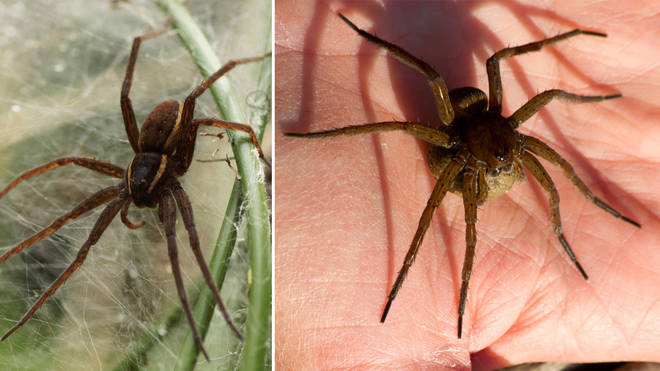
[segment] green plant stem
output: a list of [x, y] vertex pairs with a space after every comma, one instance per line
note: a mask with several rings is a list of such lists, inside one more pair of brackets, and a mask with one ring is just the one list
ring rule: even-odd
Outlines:
[[[271, 279], [271, 262], [270, 223], [268, 203], [263, 182], [262, 166], [248, 135], [242, 132], [228, 131], [239, 174], [242, 180], [240, 183], [245, 200], [248, 233], [248, 246], [252, 276], [252, 284], [250, 289], [246, 336], [241, 368], [251, 370], [262, 369], [266, 367], [270, 337]], [[172, 27], [178, 30], [178, 34], [183, 44], [187, 48], [204, 77], [208, 77], [220, 67], [219, 61], [202, 33], [186, 9], [177, 0], [158, 0], [157, 3], [163, 7], [167, 13], [173, 16]], [[211, 86], [210, 90], [223, 118], [235, 122], [246, 122], [245, 116], [240, 108], [227, 79], [223, 77]], [[226, 252], [213, 252], [222, 258]], [[267, 41], [267, 49], [270, 50], [270, 34]], [[270, 58], [264, 61], [270, 70]], [[263, 129], [257, 132], [263, 134]]]
[[[270, 224], [270, 210], [262, 182], [261, 185], [262, 197], [258, 200], [267, 210], [251, 223], [248, 215], [249, 258], [252, 275], [248, 312], [246, 346], [242, 360], [241, 369], [247, 371], [269, 369], [270, 359], [271, 329], [272, 277], [272, 266]], [[270, 58], [262, 64], [259, 82], [259, 90], [267, 92], [271, 97], [272, 65]], [[265, 127], [268, 121], [268, 113], [261, 117], [261, 127], [258, 133], [260, 142], [263, 137]], [[265, 44], [265, 51], [271, 51], [271, 41], [272, 36], [269, 31]], [[253, 234], [260, 234], [258, 243], [252, 246]], [[263, 223], [261, 228], [254, 224], [251, 229], [249, 225], [256, 222]], [[270, 11], [267, 21], [270, 25], [272, 21]], [[268, 111], [270, 112], [271, 105], [269, 100]]]
[[[223, 221], [209, 265], [217, 286], [221, 288], [224, 281], [236, 240], [237, 231], [235, 226], [239, 223], [240, 211], [240, 206], [242, 199], [240, 181], [235, 181]], [[214, 313], [215, 303], [213, 295], [207, 287], [201, 290], [199, 298], [195, 303], [193, 309], [194, 317], [203, 340], [206, 336]], [[189, 332], [181, 348], [175, 370], [192, 370], [196, 364], [199, 352], [198, 347], [191, 332]], [[225, 357], [222, 369], [233, 369], [236, 362], [235, 357]]]

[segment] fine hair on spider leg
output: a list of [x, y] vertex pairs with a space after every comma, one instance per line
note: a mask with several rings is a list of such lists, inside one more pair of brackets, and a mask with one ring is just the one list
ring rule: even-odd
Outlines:
[[98, 218], [87, 239], [79, 250], [76, 258], [39, 298], [18, 322], [1, 337], [3, 341], [31, 318], [41, 306], [83, 263], [92, 246], [96, 244], [111, 221], [119, 214], [122, 222], [127, 228], [136, 229], [144, 225], [143, 221], [133, 222], [127, 217], [131, 203], [138, 207], [158, 208], [159, 217], [166, 233], [169, 257], [178, 294], [198, 347], [208, 361], [209, 357], [204, 346], [188, 302], [179, 265], [175, 229], [178, 208], [188, 234], [190, 247], [217, 306], [236, 337], [242, 340], [242, 335], [229, 316], [202, 252], [194, 220], [192, 206], [178, 179], [185, 174], [191, 164], [199, 125], [242, 131], [249, 134], [259, 157], [263, 160], [263, 153], [256, 137], [250, 126], [214, 118], [194, 118], [195, 100], [217, 80], [236, 66], [261, 60], [270, 56], [270, 52], [260, 56], [229, 61], [202, 82], [188, 95], [183, 103], [172, 100], [163, 101], [147, 116], [139, 131], [129, 94], [141, 41], [163, 34], [169, 26], [169, 18], [165, 27], [135, 38], [132, 47], [121, 92], [120, 104], [126, 133], [135, 155], [126, 169], [104, 161], [85, 157], [69, 157], [59, 158], [21, 174], [0, 192], [0, 198], [23, 181], [70, 163], [122, 180], [118, 185], [102, 189], [83, 201], [70, 212], [59, 217], [47, 227], [17, 245], [0, 256], [0, 263], [60, 229], [65, 223], [104, 204], [108, 204]]
[[500, 196], [525, 177], [523, 169], [527, 168], [548, 194], [552, 226], [555, 236], [584, 279], [589, 278], [563, 234], [559, 208], [559, 196], [553, 181], [535, 156], [540, 157], [561, 168], [564, 174], [586, 199], [610, 214], [640, 229], [639, 223], [623, 215], [594, 195], [575, 172], [570, 164], [541, 140], [517, 132], [516, 128], [554, 99], [575, 103], [588, 103], [620, 98], [620, 94], [593, 96], [583, 96], [556, 89], [545, 91], [533, 97], [507, 118], [501, 115], [502, 92], [499, 64], [501, 59], [540, 50], [549, 45], [580, 35], [607, 37], [602, 33], [577, 29], [552, 37], [515, 47], [505, 48], [493, 54], [486, 62], [489, 88], [489, 95], [474, 87], [462, 87], [448, 91], [443, 79], [430, 65], [396, 45], [381, 39], [359, 28], [343, 15], [338, 14], [341, 20], [366, 40], [386, 50], [390, 55], [417, 70], [426, 77], [434, 95], [439, 118], [445, 125], [436, 129], [418, 122], [402, 121], [388, 121], [348, 126], [335, 129], [303, 133], [284, 133], [285, 136], [316, 139], [367, 134], [386, 131], [402, 131], [428, 143], [428, 165], [437, 182], [419, 220], [418, 226], [399, 272], [387, 298], [380, 321], [384, 322], [409, 270], [415, 259], [435, 211], [449, 190], [463, 198], [466, 229], [466, 248], [462, 272], [458, 308], [457, 337], [461, 338], [469, 284], [477, 241], [476, 228], [478, 207], [490, 199]]

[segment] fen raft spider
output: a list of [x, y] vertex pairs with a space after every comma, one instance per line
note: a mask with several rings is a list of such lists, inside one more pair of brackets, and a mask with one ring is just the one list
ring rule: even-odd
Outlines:
[[448, 91], [444, 80], [430, 65], [396, 45], [381, 39], [359, 28], [344, 16], [338, 13], [340, 18], [365, 39], [388, 51], [390, 55], [414, 68], [426, 76], [435, 97], [438, 113], [445, 127], [433, 128], [417, 122], [393, 121], [370, 123], [310, 133], [285, 133], [286, 136], [312, 139], [365, 134], [383, 131], [403, 131], [428, 143], [428, 165], [437, 181], [422, 215], [401, 269], [388, 296], [380, 321], [384, 322], [391, 306], [416, 256], [435, 211], [448, 191], [454, 192], [463, 198], [466, 228], [466, 249], [462, 272], [458, 311], [457, 336], [461, 339], [463, 318], [477, 239], [476, 235], [477, 207], [507, 192], [515, 182], [525, 180], [524, 166], [548, 193], [554, 233], [571, 260], [584, 278], [589, 278], [563, 235], [559, 210], [559, 195], [552, 180], [534, 154], [560, 167], [566, 176], [585, 198], [612, 215], [641, 229], [640, 224], [623, 215], [594, 195], [577, 175], [570, 164], [551, 148], [540, 140], [517, 132], [516, 128], [555, 98], [573, 103], [586, 103], [618, 98], [620, 94], [601, 96], [582, 96], [556, 89], [545, 91], [535, 96], [508, 117], [501, 116], [502, 88], [499, 67], [499, 60], [533, 51], [577, 35], [607, 37], [602, 33], [578, 29], [539, 41], [499, 50], [486, 61], [490, 96], [475, 87], [462, 87]]
[[81, 157], [66, 157], [57, 159], [21, 174], [0, 192], [0, 198], [24, 180], [68, 164], [75, 164], [122, 180], [119, 184], [100, 190], [82, 202], [70, 212], [58, 218], [47, 227], [0, 256], [0, 263], [60, 229], [68, 220], [73, 219], [101, 205], [109, 202], [97, 220], [86, 241], [79, 250], [76, 258], [39, 298], [21, 319], [1, 337], [3, 341], [31, 318], [39, 308], [83, 263], [91, 247], [96, 244], [105, 230], [118, 213], [126, 227], [133, 229], [140, 228], [145, 222], [134, 223], [127, 217], [131, 202], [138, 207], [158, 208], [158, 216], [165, 229], [172, 271], [180, 300], [197, 344], [208, 361], [208, 355], [203, 344], [189, 305], [180, 270], [175, 232], [176, 206], [180, 212], [189, 237], [190, 245], [202, 273], [226, 321], [238, 338], [242, 340], [242, 336], [227, 313], [212, 275], [204, 258], [195, 226], [191, 204], [188, 197], [177, 179], [185, 174], [191, 164], [199, 126], [209, 126], [242, 131], [248, 133], [261, 158], [265, 161], [258, 141], [250, 126], [211, 118], [193, 119], [196, 99], [208, 89], [215, 81], [238, 65], [261, 60], [271, 55], [231, 60], [206, 79], [189, 94], [183, 103], [173, 100], [167, 100], [158, 105], [146, 118], [139, 132], [129, 95], [135, 66], [141, 42], [166, 32], [170, 21], [165, 27], [144, 35], [134, 38], [121, 94], [121, 109], [126, 132], [135, 155], [126, 170], [119, 166], [93, 158]]

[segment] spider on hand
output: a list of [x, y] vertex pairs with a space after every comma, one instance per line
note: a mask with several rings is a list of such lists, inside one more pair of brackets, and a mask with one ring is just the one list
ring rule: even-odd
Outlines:
[[1, 337], [3, 341], [30, 319], [39, 308], [83, 263], [90, 249], [99, 239], [112, 220], [119, 213], [123, 224], [132, 229], [140, 228], [145, 222], [134, 223], [127, 217], [131, 202], [138, 207], [158, 208], [158, 216], [164, 226], [172, 270], [178, 293], [196, 342], [208, 361], [208, 356], [193, 318], [184, 287], [179, 265], [175, 231], [176, 213], [176, 204], [182, 216], [184, 224], [189, 236], [190, 245], [206, 282], [212, 293], [225, 319], [238, 338], [243, 338], [231, 320], [223, 304], [217, 287], [201, 251], [190, 201], [177, 178], [183, 176], [191, 164], [199, 125], [238, 130], [248, 133], [261, 158], [265, 162], [261, 148], [253, 131], [250, 126], [211, 118], [193, 118], [196, 99], [208, 89], [215, 81], [238, 65], [261, 60], [271, 55], [233, 60], [228, 62], [206, 79], [189, 94], [183, 103], [173, 100], [167, 100], [158, 105], [145, 119], [139, 132], [129, 95], [136, 61], [142, 41], [162, 34], [169, 26], [165, 27], [134, 39], [122, 88], [120, 102], [126, 133], [135, 155], [126, 169], [98, 159], [83, 157], [66, 157], [57, 159], [21, 174], [0, 192], [0, 198], [24, 180], [67, 164], [75, 164], [122, 180], [119, 184], [101, 190], [89, 197], [68, 213], [60, 217], [47, 227], [0, 256], [0, 263], [40, 240], [54, 233], [67, 222], [103, 204], [110, 202], [102, 212], [85, 242], [79, 250], [76, 258], [39, 298], [18, 322]]
[[391, 121], [370, 123], [310, 133], [285, 133], [286, 136], [312, 139], [367, 134], [376, 132], [401, 130], [430, 144], [428, 150], [428, 164], [432, 174], [437, 180], [422, 215], [401, 269], [388, 296], [380, 321], [384, 322], [392, 304], [417, 254], [433, 215], [447, 192], [451, 191], [462, 197], [465, 211], [466, 237], [466, 249], [462, 271], [457, 324], [457, 336], [461, 339], [465, 307], [477, 240], [476, 235], [477, 208], [486, 202], [507, 192], [515, 182], [525, 180], [523, 168], [527, 169], [548, 193], [553, 230], [561, 245], [584, 278], [588, 278], [563, 234], [559, 210], [559, 196], [552, 179], [536, 157], [540, 157], [560, 167], [566, 176], [585, 198], [612, 215], [639, 228], [640, 224], [623, 215], [594, 195], [577, 175], [570, 164], [541, 140], [520, 133], [515, 129], [555, 98], [573, 103], [597, 102], [621, 97], [620, 94], [601, 96], [582, 96], [556, 89], [545, 91], [535, 96], [508, 117], [501, 116], [502, 90], [499, 65], [501, 59], [539, 50], [548, 45], [579, 35], [606, 37], [606, 34], [578, 29], [524, 45], [502, 49], [491, 56], [486, 62], [490, 95], [474, 87], [462, 87], [449, 91], [443, 79], [430, 65], [396, 45], [381, 39], [359, 28], [341, 14], [337, 15], [362, 37], [388, 51], [390, 55], [416, 69], [426, 77], [435, 97], [438, 114], [444, 126], [439, 128], [433, 128], [417, 122], [403, 121]]

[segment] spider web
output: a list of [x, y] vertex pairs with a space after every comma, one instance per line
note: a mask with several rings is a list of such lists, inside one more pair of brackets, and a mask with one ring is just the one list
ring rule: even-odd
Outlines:
[[[134, 0], [129, 2], [72, 0], [67, 2], [4, 0], [0, 5], [4, 20], [0, 26], [0, 150], [0, 188], [24, 171], [58, 157], [75, 155], [96, 157], [126, 167], [133, 155], [124, 130], [118, 99], [133, 37], [162, 26], [165, 17], [152, 1]], [[51, 370], [115, 369], [137, 347], [148, 344], [148, 369], [172, 369], [184, 337], [191, 331], [185, 318], [180, 315], [180, 303], [172, 278], [165, 240], [154, 210], [130, 208], [129, 217], [135, 221], [144, 220], [147, 224], [139, 230], [128, 230], [116, 217], [78, 271], [47, 301], [27, 323], [0, 345], [0, 365], [5, 368]], [[70, 164], [24, 182], [0, 200], [0, 254], [43, 228], [96, 191], [119, 182]], [[3, 332], [16, 322], [46, 288], [75, 257], [100, 212], [102, 207], [67, 223], [62, 229], [0, 265], [0, 327]], [[182, 99], [202, 80], [195, 66], [173, 32], [142, 43], [130, 96], [139, 122], [164, 99]], [[188, 7], [222, 61], [261, 54], [270, 27], [259, 23], [270, 11], [269, 0], [207, 2], [191, 0]], [[181, 181], [192, 202], [202, 247], [208, 260], [224, 216], [224, 212], [235, 173], [224, 162], [194, 163]], [[221, 294], [234, 319], [245, 316], [247, 299], [247, 255], [244, 249], [236, 250]], [[199, 362], [198, 369], [216, 369], [225, 356], [237, 351], [237, 344], [217, 310], [205, 343], [213, 362]], [[180, 220], [177, 224], [179, 252], [188, 295], [192, 302], [202, 281], [189, 246], [187, 235]], [[240, 100], [251, 117], [256, 107], [246, 102], [255, 95], [257, 67], [247, 66], [234, 69], [229, 75]], [[223, 159], [232, 153], [225, 139], [199, 137], [195, 159]], [[196, 117], [219, 116], [207, 93], [197, 102]]]

